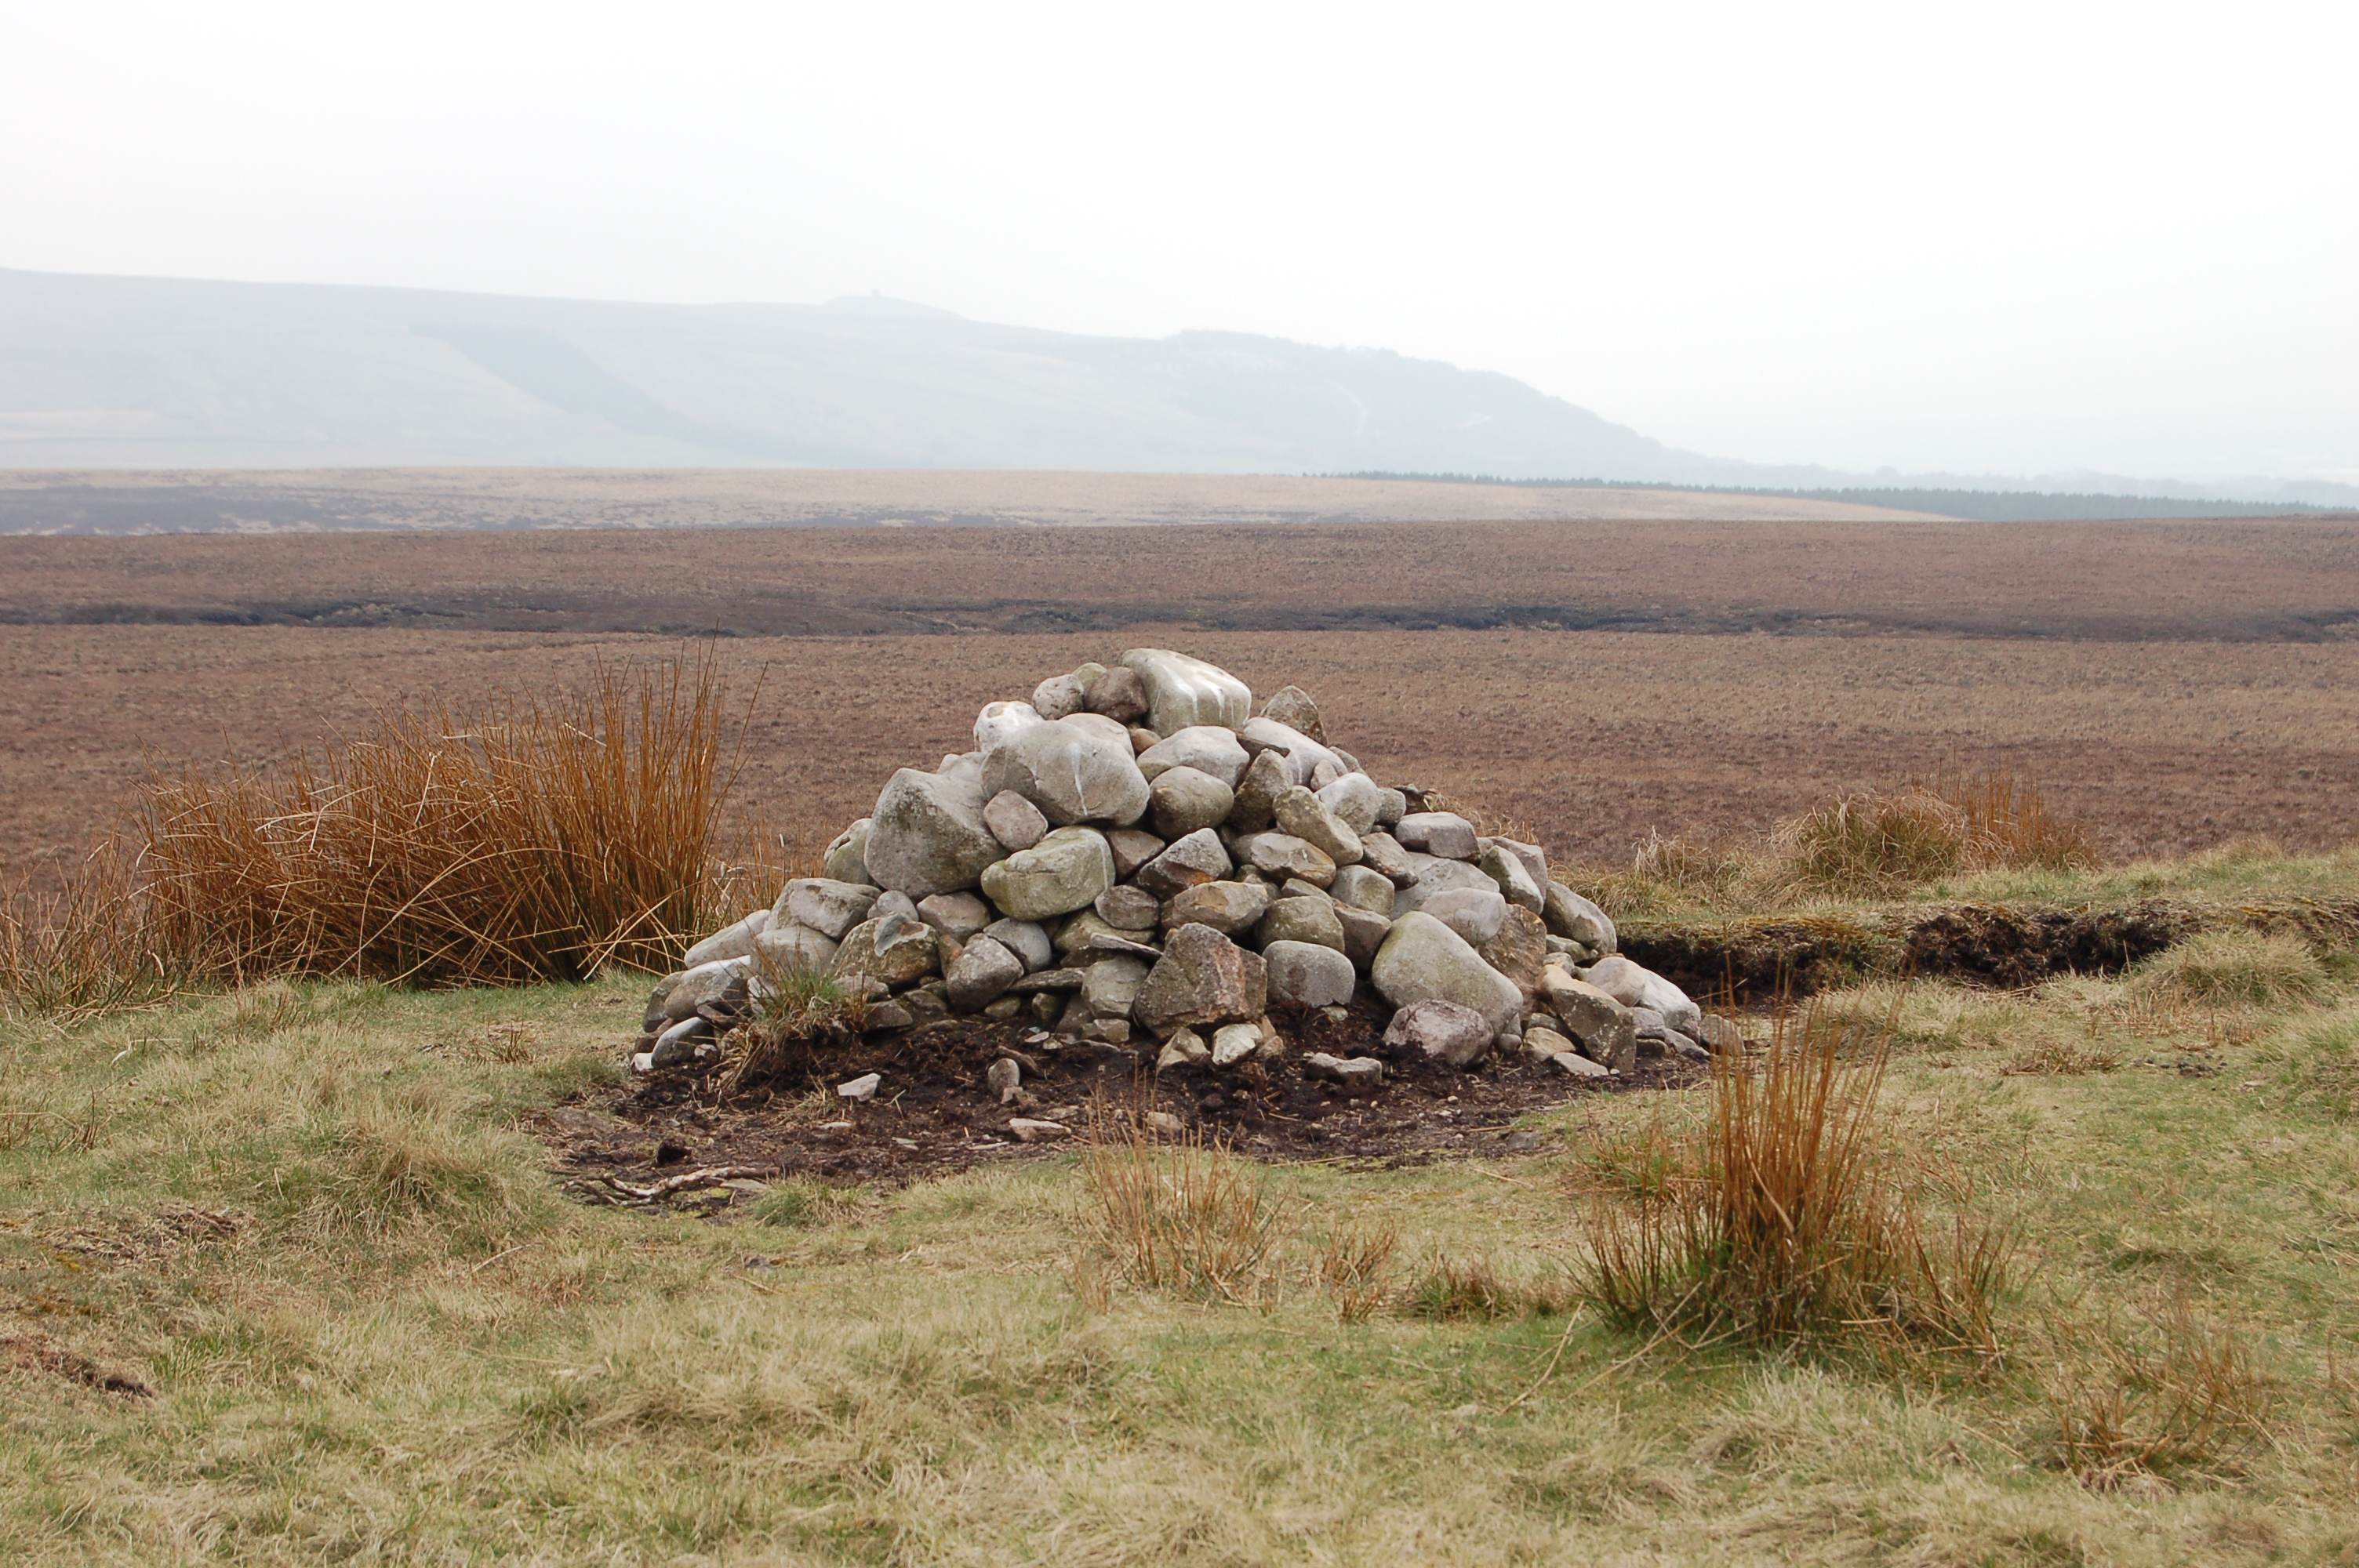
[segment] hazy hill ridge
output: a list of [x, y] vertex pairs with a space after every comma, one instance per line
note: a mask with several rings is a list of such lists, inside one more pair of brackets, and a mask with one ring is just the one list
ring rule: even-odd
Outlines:
[[0, 466], [127, 467], [525, 463], [1058, 469], [1183, 472], [1403, 470], [1666, 480], [1712, 478], [1730, 467], [1682, 453], [1507, 377], [1374, 350], [1326, 349], [1241, 333], [1192, 330], [1158, 341], [1089, 337], [984, 323], [900, 301], [859, 297], [820, 305], [646, 305], [375, 288], [69, 276], [0, 270]]

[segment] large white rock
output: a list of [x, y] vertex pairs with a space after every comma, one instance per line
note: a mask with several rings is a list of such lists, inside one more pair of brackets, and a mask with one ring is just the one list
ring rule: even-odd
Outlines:
[[881, 886], [902, 892], [913, 900], [975, 887], [984, 868], [1004, 858], [1006, 852], [983, 822], [982, 810], [989, 793], [965, 780], [902, 768], [892, 776], [874, 808], [864, 861], [871, 878]]
[[1585, 977], [1587, 982], [1628, 1008], [1648, 1008], [1661, 1014], [1669, 1027], [1687, 1033], [1701, 1019], [1701, 1010], [1676, 984], [1625, 957], [1610, 955], [1591, 968]]
[[1089, 827], [1071, 827], [1054, 830], [1031, 849], [1018, 852], [987, 868], [982, 874], [983, 892], [1007, 917], [1022, 921], [1041, 921], [1089, 907], [1115, 881], [1113, 855], [1103, 835]]
[[1480, 1012], [1496, 1033], [1507, 1031], [1521, 1020], [1522, 996], [1515, 983], [1491, 968], [1465, 939], [1429, 914], [1410, 913], [1395, 920], [1370, 968], [1371, 980], [1385, 999], [1397, 1009], [1424, 1000], [1450, 1000]]
[[836, 940], [813, 928], [790, 922], [774, 921], [756, 939], [759, 971], [769, 975], [825, 974], [831, 971], [839, 947]]
[[1250, 760], [1234, 730], [1217, 726], [1190, 726], [1169, 735], [1137, 756], [1137, 764], [1150, 782], [1164, 771], [1177, 767], [1190, 767], [1217, 778], [1234, 791], [1240, 782]]
[[1498, 893], [1497, 884], [1471, 862], [1412, 852], [1405, 852], [1415, 877], [1413, 885], [1397, 890], [1394, 912], [1396, 915], [1422, 909], [1429, 902], [1445, 892], [1465, 890]]
[[985, 754], [1023, 730], [1044, 721], [1043, 716], [1030, 704], [1019, 701], [995, 701], [984, 706], [973, 728], [976, 752]]
[[1148, 782], [1139, 769], [1125, 730], [1095, 716], [1079, 715], [1058, 720], [1043, 720], [1008, 734], [984, 753], [981, 794], [984, 800], [1003, 790], [1012, 790], [1038, 806], [1049, 822], [1061, 827], [1093, 821], [1125, 827], [1144, 816], [1151, 797]]
[[1194, 726], [1216, 726], [1235, 730], [1245, 724], [1252, 712], [1252, 694], [1244, 682], [1216, 665], [1173, 651], [1144, 648], [1126, 651], [1118, 662], [1137, 674], [1145, 687], [1148, 708], [1147, 726], [1166, 738]]
[[1619, 939], [1613, 921], [1596, 903], [1560, 883], [1550, 881], [1544, 890], [1544, 919], [1550, 935], [1584, 944], [1602, 954], [1615, 954]]

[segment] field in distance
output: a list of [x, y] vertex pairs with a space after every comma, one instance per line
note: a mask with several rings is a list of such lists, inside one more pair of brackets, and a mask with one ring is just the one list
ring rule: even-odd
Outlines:
[[2106, 524], [1608, 522], [1031, 530], [1006, 528], [594, 531], [0, 541], [0, 864], [57, 864], [106, 818], [146, 760], [270, 762], [385, 703], [541, 689], [583, 678], [596, 658], [663, 654], [709, 632], [754, 705], [739, 804], [818, 841], [866, 808], [890, 771], [963, 749], [976, 708], [1080, 663], [1144, 643], [1199, 652], [1266, 691], [1292, 680], [1319, 697], [1336, 737], [1382, 771], [1520, 817], [1560, 856], [1619, 864], [1648, 832], [1746, 835], [1832, 795], [1956, 763], [2026, 773], [2124, 852], [2180, 852], [2249, 833], [2317, 848], [2359, 836], [2359, 532], [2346, 523], [2277, 521]]

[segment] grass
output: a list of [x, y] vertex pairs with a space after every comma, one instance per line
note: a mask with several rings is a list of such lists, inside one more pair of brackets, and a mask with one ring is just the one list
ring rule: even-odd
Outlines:
[[[2359, 1155], [2352, 999], [2332, 962], [2317, 993], [2213, 1009], [2153, 996], [2139, 976], [2003, 996], [1928, 985], [1828, 1000], [1895, 1042], [1858, 1147], [1882, 1167], [1954, 1173], [1917, 1193], [1931, 1222], [1960, 1207], [2012, 1217], [2026, 1267], [1995, 1323], [2008, 1355], [1990, 1377], [1944, 1383], [1868, 1358], [1675, 1343], [1550, 1296], [1585, 1259], [1585, 1222], [1710, 1169], [1690, 1143], [1722, 1127], [1708, 1094], [1585, 1096], [1536, 1118], [1542, 1153], [1392, 1170], [1259, 1166], [1211, 1152], [1103, 1141], [1112, 1186], [1204, 1221], [1195, 1262], [1136, 1276], [1105, 1240], [1086, 1146], [892, 1191], [781, 1182], [712, 1221], [569, 1203], [528, 1132], [533, 1108], [612, 1083], [645, 988], [633, 979], [489, 992], [292, 981], [106, 1016], [16, 1025], [0, 1077], [0, 1560], [30, 1563], [517, 1560], [963, 1563], [1795, 1561], [2011, 1563], [2335, 1561], [2359, 1512], [2350, 1368], [2359, 1335]], [[2092, 1038], [2124, 1059], [2105, 1073], [2017, 1073], [2027, 1043]]]

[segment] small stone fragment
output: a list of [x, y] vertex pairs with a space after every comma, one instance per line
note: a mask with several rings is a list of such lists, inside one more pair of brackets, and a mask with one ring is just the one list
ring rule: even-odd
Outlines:
[[1014, 1118], [1008, 1124], [1008, 1130], [1018, 1141], [1027, 1143], [1058, 1140], [1071, 1135], [1071, 1129], [1060, 1122], [1024, 1118]]
[[1166, 846], [1164, 840], [1137, 828], [1122, 828], [1107, 832], [1106, 838], [1115, 861], [1117, 881], [1128, 881], [1146, 864], [1162, 852]]
[[1261, 1032], [1252, 1023], [1236, 1023], [1222, 1027], [1215, 1032], [1210, 1053], [1212, 1064], [1217, 1067], [1227, 1067], [1244, 1060], [1260, 1049], [1264, 1040]]
[[1309, 694], [1297, 686], [1288, 685], [1268, 697], [1264, 703], [1261, 716], [1291, 729], [1315, 741], [1325, 742], [1318, 706]]
[[1586, 1057], [1571, 1052], [1561, 1052], [1549, 1058], [1552, 1065], [1571, 1077], [1595, 1079], [1612, 1076], [1613, 1070]]
[[917, 903], [917, 912], [919, 918], [944, 935], [962, 942], [980, 932], [996, 917], [984, 900], [973, 893], [962, 892], [932, 895]]
[[851, 1101], [866, 1101], [873, 1098], [881, 1085], [881, 1074], [870, 1073], [838, 1085], [836, 1092], [841, 1098]]
[[1136, 872], [1136, 884], [1160, 898], [1171, 898], [1190, 887], [1227, 877], [1234, 866], [1215, 830], [1207, 827], [1192, 832], [1170, 845]]
[[1457, 1067], [1468, 1066], [1489, 1052], [1496, 1032], [1491, 1021], [1473, 1008], [1441, 999], [1413, 1002], [1397, 1011], [1384, 1037], [1385, 1047], [1397, 1055], [1416, 1053]]
[[1165, 1043], [1157, 1064], [1158, 1072], [1175, 1066], [1193, 1065], [1209, 1060], [1211, 1053], [1208, 1045], [1193, 1030], [1183, 1027], [1174, 1032]]
[[1099, 917], [1118, 930], [1136, 932], [1152, 931], [1157, 926], [1161, 907], [1154, 894], [1136, 886], [1119, 885], [1108, 889], [1098, 896], [1093, 907]]

